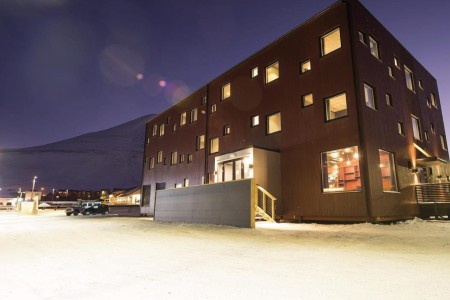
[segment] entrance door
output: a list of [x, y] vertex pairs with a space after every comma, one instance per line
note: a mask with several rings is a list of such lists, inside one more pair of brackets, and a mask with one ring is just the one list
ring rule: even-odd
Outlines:
[[243, 159], [241, 158], [239, 159], [233, 160], [220, 163], [218, 167], [222, 170], [222, 179], [221, 177], [222, 182], [244, 179], [244, 168]]
[[418, 175], [419, 183], [431, 183], [432, 174], [432, 170], [431, 168], [423, 167], [418, 167]]

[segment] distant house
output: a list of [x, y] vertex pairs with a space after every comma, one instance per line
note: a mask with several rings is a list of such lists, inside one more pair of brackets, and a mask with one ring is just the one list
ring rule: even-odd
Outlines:
[[115, 191], [111, 194], [110, 193], [109, 204], [112, 205], [138, 205], [140, 204], [141, 194], [141, 187], [137, 187], [132, 189]]

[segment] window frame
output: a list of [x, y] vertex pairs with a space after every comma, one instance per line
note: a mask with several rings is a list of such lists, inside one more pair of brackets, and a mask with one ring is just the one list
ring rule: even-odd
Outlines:
[[171, 153], [171, 160], [170, 165], [177, 165], [178, 163], [178, 153], [179, 152], [175, 151]]
[[[379, 48], [378, 41], [370, 35], [369, 36], [369, 45], [370, 53], [371, 53], [373, 57], [378, 58], [376, 59], [381, 60], [381, 58]], [[371, 46], [375, 45], [375, 53], [377, 54], [374, 54], [373, 47]]]
[[[259, 115], [255, 115], [251, 117], [251, 121], [250, 123], [251, 127], [255, 127], [259, 125], [260, 124]], [[257, 123], [255, 124], [254, 120], [257, 120]]]
[[211, 107], [211, 114], [212, 114], [216, 113], [217, 109], [217, 105], [216, 104], [212, 104]]
[[[201, 150], [205, 148], [205, 135], [201, 135], [196, 137], [196, 151]], [[202, 142], [203, 140], [203, 144]]]
[[[420, 119], [417, 117], [413, 115], [411, 115], [412, 126], [413, 130], [413, 138], [416, 140], [422, 141], [422, 132], [421, 128]], [[416, 120], [417, 128], [419, 134], [419, 138], [416, 137], [414, 133], [415, 132], [414, 129], [415, 128], [413, 120]]]
[[445, 135], [440, 135], [440, 141], [442, 150], [447, 151], [448, 151], [447, 143]]
[[[379, 166], [382, 183], [382, 189], [383, 193], [399, 193], [398, 185], [397, 172], [395, 162], [395, 153], [381, 149], [379, 149]], [[383, 184], [383, 175], [381, 170], [382, 166], [381, 159], [381, 152], [387, 153], [389, 158], [389, 167], [391, 170], [390, 175], [389, 177], [393, 178], [393, 181], [395, 185], [394, 188], [396, 189], [392, 190], [385, 190]]]
[[[366, 107], [368, 107], [376, 111], [377, 111], [377, 103], [375, 95], [375, 91], [374, 87], [373, 87], [367, 83], [364, 83], [364, 96]], [[367, 90], [366, 88], [370, 89], [372, 100], [373, 106], [371, 105], [370, 104], [367, 97]]]
[[386, 104], [387, 105], [390, 107], [393, 107], [393, 103], [392, 96], [391, 94], [386, 92], [385, 94], [385, 98]]
[[165, 124], [161, 124], [159, 128], [159, 136], [164, 136], [165, 132]]
[[198, 108], [195, 108], [191, 110], [190, 117], [190, 123], [193, 123], [197, 121], [198, 119]]
[[231, 125], [229, 124], [225, 125], [224, 124], [223, 131], [223, 135], [225, 136], [230, 134], [231, 132]]
[[[305, 108], [313, 105], [314, 103], [314, 97], [312, 92], [310, 93], [309, 93], [302, 95], [302, 108]], [[311, 101], [312, 99], [311, 103], [306, 105], [305, 102], [305, 100], [307, 96], [311, 96]]]
[[[280, 77], [280, 66], [279, 61], [276, 61], [271, 64], [265, 67], [265, 84], [267, 85], [279, 79]], [[271, 68], [275, 65], [277, 65], [278, 66], [277, 71], [278, 74], [276, 78], [269, 81], [268, 78], [269, 73], [268, 73], [270, 68]]]
[[[320, 45], [321, 49], [320, 54], [321, 52], [321, 57], [323, 57], [336, 51], [342, 48], [342, 42], [340, 30], [340, 27], [337, 27], [332, 30], [324, 34], [320, 37]], [[325, 52], [325, 38], [331, 35], [338, 30], [339, 32], [339, 42], [340, 46], [326, 53]]]
[[[276, 112], [266, 116], [266, 135], [269, 135], [274, 134], [280, 132], [281, 132], [282, 129], [281, 113], [279, 110], [278, 112]], [[275, 116], [278, 115], [279, 115], [280, 125], [279, 123], [279, 128], [278, 130], [269, 132], [270, 118]]]
[[365, 41], [365, 34], [360, 31], [358, 31], [358, 37], [359, 41], [364, 45], [367, 46], [367, 45]]
[[[404, 66], [404, 72], [405, 76], [406, 84], [407, 89], [415, 93], [416, 92], [414, 78], [414, 74], [405, 64]], [[411, 84], [411, 88], [409, 87], [408, 82], [412, 83]], [[411, 76], [407, 76], [408, 73]], [[411, 80], [408, 80], [409, 79]]]
[[149, 168], [150, 169], [154, 169], [155, 165], [155, 159], [153, 156], [151, 159], [150, 157]]
[[181, 127], [185, 125], [186, 125], [187, 121], [187, 114], [188, 113], [184, 112], [180, 114], [180, 119], [179, 126]]
[[[312, 69], [311, 59], [309, 59], [302, 61], [300, 64], [300, 74], [304, 74], [310, 72]], [[303, 66], [307, 64], [309, 64], [309, 68], [307, 69], [303, 69]]]
[[162, 163], [163, 161], [163, 151], [161, 150], [157, 152], [157, 163]]
[[403, 122], [399, 121], [397, 123], [397, 130], [400, 135], [405, 136], [404, 126]]
[[431, 104], [433, 107], [438, 108], [437, 104], [437, 100], [436, 95], [432, 92], [430, 92], [430, 96]]
[[[231, 83], [229, 82], [225, 84], [224, 84], [221, 89], [221, 101], [223, 101], [231, 97]], [[225, 92], [225, 89], [228, 88], [229, 91], [228, 96]]]
[[259, 74], [259, 70], [257, 66], [251, 69], [251, 78], [254, 78], [258, 76]]
[[[209, 154], [212, 154], [219, 153], [220, 150], [219, 145], [219, 137], [215, 137], [210, 139], [210, 143]], [[217, 142], [217, 150], [213, 150], [214, 146], [213, 148], [215, 142]]]
[[[343, 118], [347, 117], [348, 115], [348, 106], [347, 101], [346, 92], [342, 92], [329, 97], [328, 97], [324, 99], [325, 105], [324, 104], [325, 114], [325, 122], [329, 122]], [[345, 95], [346, 107], [346, 114], [342, 116], [338, 117], [332, 118], [329, 117], [330, 114], [329, 109], [329, 100], [342, 96], [340, 95]]]
[[158, 125], [156, 124], [154, 124], [152, 128], [152, 136], [156, 136], [158, 133]]

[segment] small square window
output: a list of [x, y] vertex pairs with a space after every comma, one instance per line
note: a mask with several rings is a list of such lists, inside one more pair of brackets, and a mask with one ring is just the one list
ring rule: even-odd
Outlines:
[[281, 113], [279, 112], [274, 114], [273, 114], [266, 117], [266, 125], [267, 123], [266, 132], [267, 134], [271, 134], [273, 133], [280, 132], [281, 130]]
[[205, 143], [205, 135], [200, 135], [202, 136], [197, 136], [196, 145], [196, 150], [199, 150], [204, 149]]
[[280, 63], [276, 62], [266, 67], [266, 79], [265, 83], [267, 84], [279, 78], [279, 64]]
[[219, 152], [219, 139], [217, 136], [216, 138], [212, 138], [210, 141], [210, 154], [216, 153]]
[[370, 35], [369, 37], [369, 45], [371, 54], [375, 57], [379, 59], [380, 59], [378, 45], [377, 41], [375, 41]]
[[404, 129], [403, 124], [402, 122], [398, 122], [398, 133], [402, 135], [404, 135]]
[[184, 163], [185, 161], [185, 155], [184, 154], [180, 154], [180, 163]]
[[391, 66], [388, 66], [388, 73], [390, 77], [395, 79], [393, 72], [393, 70]]
[[186, 124], [187, 115], [186, 112], [183, 112], [180, 116], [180, 126], [182, 126]]
[[251, 72], [251, 77], [253, 78], [257, 76], [258, 76], [258, 67], [256, 67], [252, 69]]
[[224, 133], [222, 134], [226, 135], [229, 135], [231, 132], [231, 126], [229, 125], [225, 125], [224, 128]]
[[430, 128], [432, 133], [436, 133], [434, 123], [432, 122], [430, 122]]
[[259, 125], [259, 115], [255, 115], [257, 116], [252, 116], [251, 119], [251, 127], [255, 127], [255, 126]]
[[366, 106], [367, 106], [373, 109], [376, 109], [375, 97], [374, 92], [372, 87], [366, 84], [364, 84], [365, 100]]
[[359, 41], [365, 45], [366, 45], [365, 40], [364, 34], [361, 32], [359, 32]]
[[423, 86], [423, 82], [420, 80], [418, 80], [418, 84], [419, 88], [423, 90], [424, 89]]
[[425, 129], [424, 134], [425, 141], [429, 142], [427, 141], [429, 141], [429, 136], [427, 131]]
[[431, 105], [435, 107], [436, 109], [437, 107], [437, 103], [436, 98], [434, 93], [430, 93]]
[[394, 57], [394, 65], [398, 68], [400, 69], [400, 66], [398, 58]]
[[392, 96], [390, 94], [386, 93], [386, 104], [391, 107], [393, 107], [393, 105]]
[[346, 93], [343, 93], [327, 99], [325, 99], [326, 115], [326, 120], [328, 121], [346, 116], [347, 116], [347, 110]]
[[212, 104], [214, 105], [211, 105], [211, 113], [215, 113], [217, 109], [217, 108], [216, 104]]
[[193, 155], [192, 154], [188, 154], [187, 164], [188, 163], [192, 163], [193, 159]]
[[159, 127], [155, 124], [152, 129], [152, 136], [156, 136], [157, 134], [158, 128]]
[[311, 61], [309, 60], [302, 62], [300, 66], [300, 71], [302, 74], [311, 70]]
[[302, 106], [305, 107], [309, 106], [313, 104], [313, 94], [311, 93], [307, 94], [302, 96]]
[[165, 134], [165, 125], [163, 124], [161, 125], [160, 126], [159, 131], [159, 135], [162, 136]]
[[340, 29], [338, 28], [321, 37], [321, 52], [322, 56], [324, 56], [340, 48], [341, 48], [341, 44]]
[[225, 84], [227, 85], [222, 86], [222, 94], [221, 99], [224, 100], [230, 97], [231, 95], [231, 87], [230, 83]]
[[198, 113], [198, 109], [196, 108], [191, 111], [190, 119], [190, 123], [196, 122], [197, 121]]
[[444, 135], [440, 135], [441, 148], [444, 150], [447, 150], [447, 146], [446, 137]]

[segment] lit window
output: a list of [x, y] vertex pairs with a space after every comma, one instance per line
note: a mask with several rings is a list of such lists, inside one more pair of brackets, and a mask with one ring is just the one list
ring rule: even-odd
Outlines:
[[311, 61], [309, 60], [302, 62], [300, 66], [300, 72], [303, 73], [304, 73], [311, 70]]
[[425, 141], [429, 141], [429, 136], [427, 131], [425, 129], [424, 131], [424, 135]]
[[390, 94], [386, 93], [386, 103], [387, 105], [392, 107], [393, 105], [393, 103], [392, 98]]
[[446, 139], [444, 135], [440, 135], [441, 146], [443, 150], [447, 150], [447, 146]]
[[160, 126], [159, 131], [159, 135], [162, 136], [164, 135], [165, 131], [165, 125], [163, 124], [161, 125]]
[[177, 125], [178, 124], [173, 124], [173, 131], [176, 131]]
[[205, 135], [200, 135], [202, 136], [197, 136], [196, 145], [196, 150], [204, 149], [205, 143]]
[[182, 184], [180, 183], [176, 183], [175, 186], [175, 188], [182, 188]]
[[257, 76], [258, 76], [258, 67], [256, 67], [252, 69], [251, 72], [251, 77], [253, 78]]
[[217, 109], [216, 103], [215, 105], [214, 103], [211, 107], [211, 113], [215, 113]]
[[231, 132], [231, 126], [229, 125], [225, 125], [224, 128], [224, 133], [222, 134], [226, 135], [229, 135]]
[[150, 142], [150, 138], [147, 138], [146, 140], [146, 144], [149, 144]]
[[325, 100], [326, 112], [326, 119], [327, 121], [335, 119], [346, 116], [347, 114], [347, 108], [346, 95], [347, 94], [343, 93], [342, 94], [329, 98]]
[[393, 70], [391, 66], [388, 66], [388, 73], [391, 78], [395, 78], [393, 72]]
[[185, 155], [184, 154], [180, 154], [180, 163], [184, 163], [185, 161]]
[[432, 106], [435, 106], [433, 107], [437, 108], [437, 103], [436, 98], [434, 93], [430, 93], [430, 97]]
[[151, 157], [149, 165], [149, 169], [153, 169], [155, 164], [155, 160], [156, 159], [152, 158]]
[[216, 153], [219, 152], [219, 139], [217, 136], [216, 138], [212, 138], [210, 141], [210, 154]]
[[193, 155], [192, 154], [188, 154], [188, 158], [187, 163], [191, 163], [193, 160]]
[[158, 128], [159, 127], [155, 124], [152, 129], [152, 136], [156, 136], [157, 134]]
[[418, 84], [419, 88], [423, 90], [423, 82], [420, 80], [418, 80]]
[[364, 84], [365, 100], [366, 106], [367, 106], [373, 109], [376, 109], [375, 100], [375, 98], [373, 88], [366, 84]]
[[359, 32], [359, 41], [365, 45], [366, 44], [365, 41], [364, 34], [361, 32]]
[[324, 193], [336, 192], [357, 191], [361, 191], [361, 181], [359, 163], [359, 154], [357, 145], [352, 147], [345, 148], [321, 153], [322, 169], [322, 184]]
[[414, 77], [412, 72], [409, 68], [405, 66], [404, 68], [405, 74], [405, 76], [407, 88], [414, 92], [415, 91], [414, 82]]
[[196, 108], [191, 111], [190, 122], [192, 123], [196, 121], [197, 121], [197, 119], [198, 109]]
[[326, 55], [342, 47], [341, 46], [340, 29], [338, 28], [321, 37], [321, 52], [322, 56]]
[[163, 160], [163, 151], [159, 151], [157, 155], [157, 163], [161, 163]]
[[379, 150], [380, 165], [379, 165], [381, 173], [383, 192], [390, 192], [398, 190], [397, 185], [396, 177], [396, 173], [393, 153], [388, 152], [383, 150]]
[[172, 152], [171, 155], [171, 165], [174, 165], [178, 163], [178, 156], [177, 152]]
[[420, 122], [418, 118], [414, 116], [411, 116], [413, 130], [413, 134], [414, 138], [418, 140], [422, 140], [421, 133], [421, 129]]
[[400, 68], [399, 60], [395, 57], [394, 58], [394, 65], [398, 68]]
[[404, 127], [402, 122], [398, 122], [398, 133], [402, 135], [404, 135]]
[[370, 51], [372, 55], [379, 59], [379, 54], [378, 45], [376, 41], [371, 37], [369, 35], [369, 43]]
[[433, 122], [430, 122], [430, 128], [432, 133], [437, 133], [435, 131], [435, 127]]
[[429, 108], [433, 107], [432, 106], [431, 102], [429, 98], [426, 98], [426, 103]]
[[280, 63], [276, 62], [270, 65], [271, 66], [266, 67], [266, 84], [271, 82], [279, 78], [279, 64]]
[[180, 116], [180, 126], [181, 126], [185, 125], [187, 120], [185, 119], [187, 119], [187, 115], [185, 111], [184, 114], [183, 112]]
[[184, 179], [184, 187], [188, 187], [189, 185], [189, 179], [185, 178], [187, 179]]
[[205, 95], [204, 97], [202, 97], [201, 101], [201, 105], [205, 105], [207, 103], [207, 99]]
[[222, 86], [222, 94], [221, 99], [224, 100], [230, 97], [231, 95], [231, 87], [230, 83], [225, 84], [227, 85]]
[[267, 127], [266, 126], [267, 134], [270, 134], [281, 131], [281, 113], [279, 112], [277, 113], [276, 113], [266, 117]]
[[259, 115], [255, 115], [257, 116], [252, 116], [251, 119], [251, 127], [253, 127], [259, 125]]
[[309, 106], [313, 104], [313, 94], [311, 93], [307, 94], [302, 96], [302, 106], [305, 107]]

